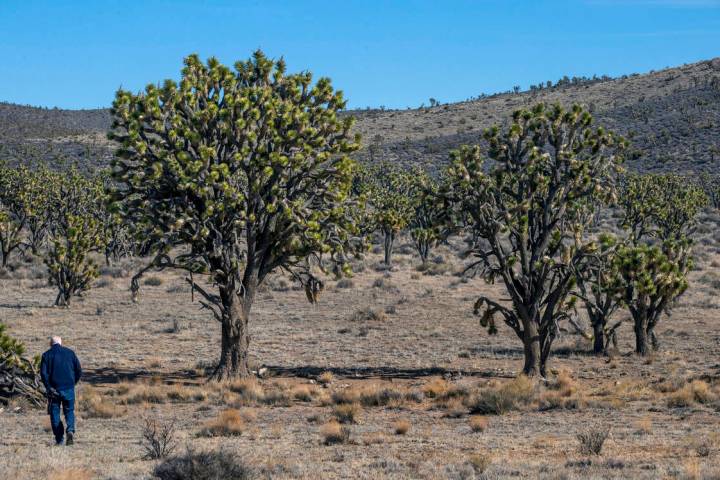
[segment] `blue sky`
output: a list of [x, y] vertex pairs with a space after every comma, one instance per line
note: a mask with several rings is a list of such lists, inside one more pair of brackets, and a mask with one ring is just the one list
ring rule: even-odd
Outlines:
[[25, 104], [71, 108], [108, 107], [119, 85], [134, 91], [166, 78], [178, 78], [183, 56], [196, 51], [203, 57], [214, 55], [227, 64], [247, 57], [259, 47], [272, 56], [284, 56], [291, 71], [310, 70], [317, 76], [329, 76], [346, 95], [352, 108], [383, 105], [389, 108], [415, 107], [433, 97], [443, 103], [559, 78], [566, 75], [620, 74], [647, 71], [720, 56], [720, 0], [436, 0], [371, 1], [351, 0], [285, 0], [212, 1], [194, 0], [0, 0], [0, 100]]

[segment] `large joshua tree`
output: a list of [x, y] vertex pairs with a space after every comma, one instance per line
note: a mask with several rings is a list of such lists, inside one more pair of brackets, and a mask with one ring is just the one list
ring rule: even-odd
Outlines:
[[512, 121], [507, 128], [493, 127], [483, 134], [489, 146], [487, 163], [480, 146], [465, 146], [452, 153], [448, 194], [479, 241], [472, 250], [477, 260], [472, 266], [480, 271], [487, 281], [502, 280], [510, 301], [509, 305], [482, 295], [475, 304], [475, 312], [481, 316], [480, 323], [492, 333], [497, 331], [496, 320], [498, 316], [517, 334], [524, 346], [524, 374], [531, 376], [544, 375], [552, 343], [558, 332], [558, 323], [567, 317], [572, 306], [572, 295], [576, 272], [583, 269], [589, 254], [597, 249], [596, 243], [584, 240], [583, 233], [591, 218], [590, 214], [599, 202], [609, 200], [614, 191], [614, 174], [620, 167], [625, 140], [600, 128], [593, 128], [591, 115], [576, 104], [569, 112], [558, 105], [550, 107], [540, 104], [529, 110], [519, 110], [513, 113]]
[[[346, 106], [341, 91], [334, 91], [329, 80], [323, 77], [313, 84], [311, 73], [286, 74], [284, 60], [273, 61], [258, 50], [248, 61], [238, 61], [231, 70], [212, 57], [204, 65], [196, 55], [187, 56], [179, 85], [168, 79], [160, 88], [150, 84], [141, 94], [118, 90], [112, 109], [114, 121], [111, 137], [121, 143], [114, 166], [116, 207], [141, 240], [151, 239], [155, 255], [150, 267], [179, 269], [191, 272], [188, 281], [221, 325], [222, 341], [220, 361], [213, 378], [220, 379], [249, 375], [248, 358], [250, 313], [258, 287], [271, 272], [284, 269], [304, 284], [309, 300], [315, 302], [323, 284], [310, 269], [323, 255], [339, 263], [353, 247], [356, 230], [350, 193], [354, 163], [345, 155], [357, 149], [359, 139], [350, 136], [352, 117], [338, 118], [338, 113]], [[200, 274], [207, 274], [216, 293], [195, 282]], [[132, 284], [137, 289], [137, 275]]]

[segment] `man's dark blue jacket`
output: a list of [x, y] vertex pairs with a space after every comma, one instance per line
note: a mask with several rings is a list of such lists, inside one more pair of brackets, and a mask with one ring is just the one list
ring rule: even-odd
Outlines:
[[71, 349], [55, 344], [47, 351], [42, 356], [40, 372], [42, 380], [47, 391], [51, 387], [57, 390], [65, 390], [72, 389], [80, 380], [82, 373], [80, 362], [75, 354]]

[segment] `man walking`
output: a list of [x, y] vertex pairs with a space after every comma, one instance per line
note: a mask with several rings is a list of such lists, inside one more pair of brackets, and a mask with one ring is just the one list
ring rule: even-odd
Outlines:
[[[82, 372], [80, 362], [72, 350], [62, 346], [62, 339], [58, 336], [53, 336], [50, 342], [51, 348], [42, 355], [40, 370], [42, 380], [46, 389], [48, 400], [48, 410], [55, 439], [57, 445], [62, 445], [64, 434], [67, 433], [66, 445], [72, 445], [74, 441], [75, 425], [74, 407], [75, 401], [75, 393], [74, 388], [81, 378]], [[61, 405], [67, 426], [65, 430], [60, 417]]]

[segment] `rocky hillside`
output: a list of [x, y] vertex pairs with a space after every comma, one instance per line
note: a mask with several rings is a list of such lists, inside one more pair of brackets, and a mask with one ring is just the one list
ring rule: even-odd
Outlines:
[[[541, 102], [569, 104], [578, 102], [585, 105], [594, 113], [597, 123], [619, 132], [631, 139], [635, 153], [628, 166], [636, 170], [693, 172], [716, 169], [720, 156], [720, 58], [639, 75], [632, 75], [610, 80], [590, 81], [517, 93], [507, 93], [465, 102], [408, 110], [362, 110], [347, 112], [357, 117], [356, 130], [362, 134], [364, 147], [357, 155], [364, 161], [387, 159], [405, 164], [419, 163], [434, 171], [447, 161], [449, 151], [461, 144], [477, 142], [483, 129], [494, 124], [506, 122], [513, 110]], [[88, 168], [107, 165], [112, 155], [112, 146], [103, 135], [110, 124], [108, 110], [87, 110], [71, 111], [0, 104], [0, 157], [15, 162], [26, 162], [38, 159], [56, 164], [75, 162]]]

